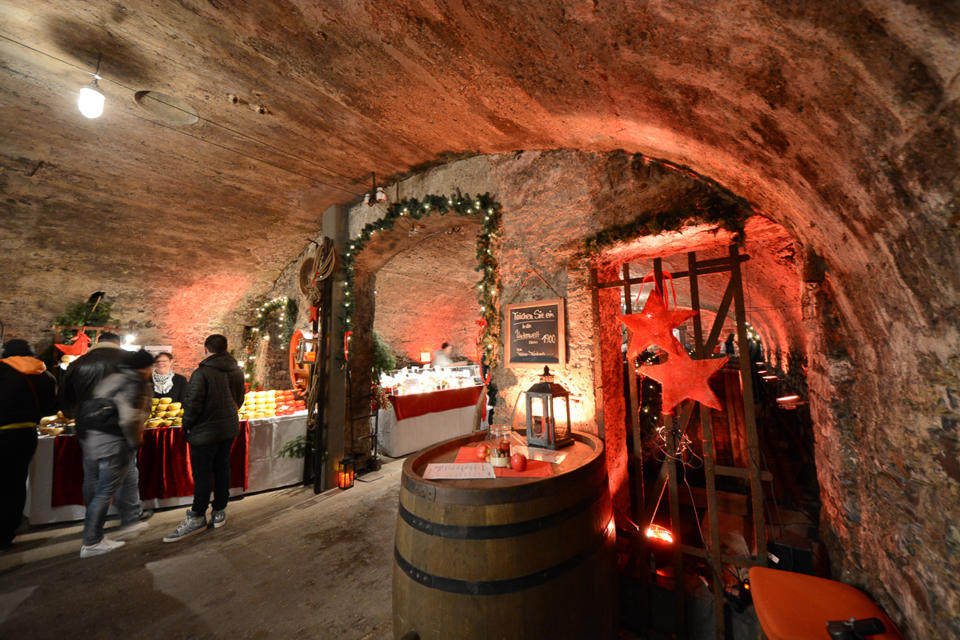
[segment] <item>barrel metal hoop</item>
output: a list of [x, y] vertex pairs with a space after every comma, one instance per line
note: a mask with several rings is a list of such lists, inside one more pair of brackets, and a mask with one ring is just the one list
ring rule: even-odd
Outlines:
[[472, 540], [493, 539], [516, 537], [547, 529], [570, 519], [587, 510], [604, 498], [604, 493], [586, 499], [569, 507], [542, 517], [529, 520], [499, 525], [459, 525], [443, 524], [424, 519], [410, 512], [400, 503], [399, 514], [403, 521], [416, 530], [432, 536], [444, 538]]
[[394, 555], [397, 565], [409, 578], [426, 587], [455, 594], [487, 596], [504, 595], [535, 587], [554, 580], [574, 569], [595, 552], [603, 545], [607, 536], [606, 527], [596, 536], [595, 542], [578, 554], [551, 567], [521, 577], [491, 581], [468, 581], [434, 575], [416, 568], [404, 558], [396, 547]]
[[431, 502], [435, 501], [436, 497], [436, 487], [422, 482], [418, 482], [406, 474], [402, 475], [402, 487], [414, 495]]

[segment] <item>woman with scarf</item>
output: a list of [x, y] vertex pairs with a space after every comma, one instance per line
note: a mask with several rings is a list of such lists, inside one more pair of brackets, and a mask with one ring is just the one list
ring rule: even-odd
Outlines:
[[171, 398], [173, 402], [182, 402], [186, 391], [187, 379], [182, 375], [172, 372], [172, 365], [173, 355], [167, 352], [161, 352], [156, 357], [152, 376], [153, 394], [156, 398], [166, 397]]

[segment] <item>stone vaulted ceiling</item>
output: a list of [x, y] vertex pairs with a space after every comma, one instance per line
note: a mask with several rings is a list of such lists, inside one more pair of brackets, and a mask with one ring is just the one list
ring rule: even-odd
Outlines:
[[[930, 184], [926, 205], [949, 200], [940, 190], [955, 164], [956, 13], [934, 4], [852, 3], [421, 2], [59, 2], [51, 0], [3, 0], [1, 34], [0, 184], [3, 194], [0, 246], [7, 256], [0, 299], [0, 316], [17, 330], [34, 335], [69, 301], [99, 289], [108, 291], [123, 318], [145, 323], [209, 323], [237, 303], [261, 292], [317, 228], [319, 215], [328, 205], [353, 201], [368, 187], [370, 171], [386, 177], [457, 155], [538, 148], [625, 149], [686, 164], [810, 235], [825, 209], [843, 210], [845, 230], [869, 235], [875, 209], [895, 204]], [[134, 91], [158, 91], [186, 102], [200, 118], [194, 125], [171, 124], [134, 100]], [[89, 82], [99, 54], [107, 107], [100, 120], [85, 120], [73, 105], [78, 88]], [[818, 240], [826, 251], [842, 242], [828, 222]], [[933, 159], [925, 151], [937, 145], [952, 156]]]
[[[640, 153], [680, 165], [727, 188], [784, 228], [802, 249], [822, 255], [828, 275], [820, 289], [809, 376], [827, 540], [849, 551], [837, 573], [871, 591], [921, 638], [960, 635], [956, 508], [960, 500], [957, 427], [960, 337], [960, 197], [960, 3], [931, 0], [648, 2], [632, 0], [501, 1], [379, 0], [348, 2], [184, 0], [160, 2], [0, 0], [0, 317], [10, 334], [36, 339], [68, 302], [106, 290], [120, 319], [135, 322], [146, 340], [221, 328], [227, 314], [266, 293], [280, 272], [318, 231], [321, 213], [331, 205], [356, 203], [371, 175], [396, 176], [462, 156], [556, 149]], [[74, 103], [101, 53], [106, 112], [99, 120], [84, 120]], [[186, 113], [135, 95], [155, 91], [184, 102]], [[499, 197], [522, 205], [533, 187]]]

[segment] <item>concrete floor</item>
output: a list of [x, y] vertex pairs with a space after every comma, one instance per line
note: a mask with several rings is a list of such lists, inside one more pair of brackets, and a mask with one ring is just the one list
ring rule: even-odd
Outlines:
[[227, 526], [167, 545], [160, 541], [184, 516], [184, 508], [156, 512], [149, 530], [112, 554], [80, 560], [80, 524], [56, 525], [36, 528], [18, 536], [12, 548], [0, 555], [0, 639], [40, 638], [79, 639], [156, 638], [167, 640], [203, 638], [325, 638], [369, 640], [392, 638], [391, 607], [391, 576], [393, 543], [402, 459], [386, 463], [373, 482], [357, 481], [353, 489], [315, 495], [310, 488], [298, 487], [248, 496], [229, 503]]

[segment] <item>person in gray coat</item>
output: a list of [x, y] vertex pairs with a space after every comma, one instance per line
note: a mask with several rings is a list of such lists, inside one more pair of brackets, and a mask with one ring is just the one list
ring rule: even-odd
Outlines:
[[[119, 369], [103, 378], [93, 389], [92, 396], [81, 404], [77, 412], [76, 426], [85, 462], [85, 469], [90, 469], [94, 476], [84, 480], [91, 482], [94, 489], [93, 499], [87, 502], [82, 536], [81, 559], [108, 553], [124, 545], [123, 540], [140, 533], [149, 525], [141, 520], [143, 514], [138, 485], [137, 450], [142, 444], [142, 434], [149, 411], [152, 392], [149, 381], [152, 372], [153, 356], [144, 350], [132, 353], [125, 353]], [[104, 521], [112, 501], [121, 515], [121, 526], [111, 539], [104, 536]]]
[[184, 404], [183, 426], [190, 449], [190, 459], [195, 489], [193, 505], [175, 531], [163, 538], [163, 542], [175, 542], [204, 531], [207, 527], [206, 514], [212, 487], [214, 496], [211, 517], [212, 526], [217, 529], [225, 524], [230, 482], [230, 451], [239, 432], [238, 408], [243, 404], [245, 390], [243, 373], [237, 362], [227, 351], [227, 339], [219, 333], [207, 337], [204, 345], [208, 355], [191, 376], [187, 389]]

